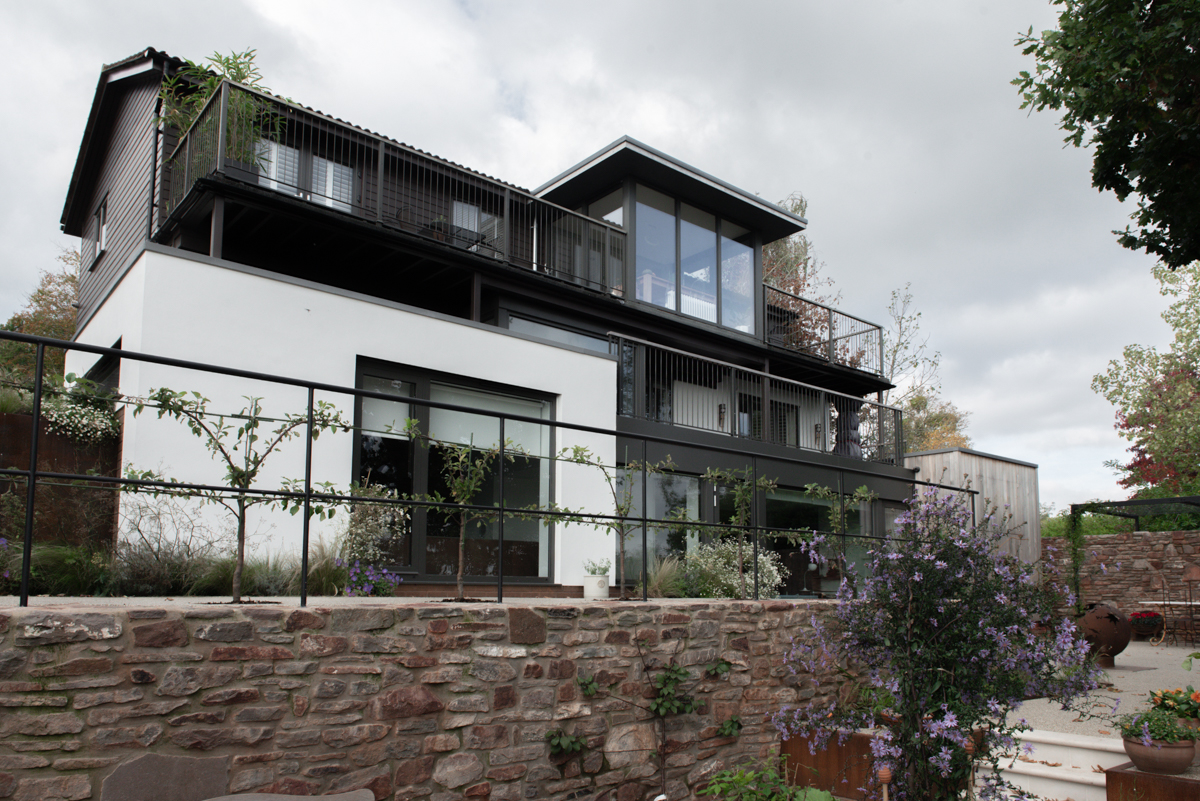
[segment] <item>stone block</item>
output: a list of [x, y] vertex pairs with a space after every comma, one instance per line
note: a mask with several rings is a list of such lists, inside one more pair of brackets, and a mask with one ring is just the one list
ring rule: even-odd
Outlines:
[[446, 706], [424, 686], [409, 686], [394, 689], [384, 692], [372, 699], [369, 709], [372, 716], [377, 720], [391, 720], [414, 717], [442, 711]]
[[113, 615], [90, 613], [71, 615], [59, 613], [34, 613], [17, 620], [15, 627], [16, 632], [15, 645], [28, 647], [42, 645], [114, 639], [121, 636], [123, 628]]
[[132, 629], [135, 647], [155, 648], [176, 647], [186, 646], [189, 642], [187, 629], [182, 620], [164, 620], [160, 622], [137, 626]]
[[474, 753], [459, 753], [442, 758], [436, 763], [432, 777], [434, 781], [450, 789], [454, 789], [478, 780], [483, 777], [484, 769], [483, 765]]
[[103, 782], [99, 801], [159, 801], [164, 798], [176, 801], [201, 801], [224, 794], [229, 783], [229, 757], [202, 758], [145, 754], [118, 766]]
[[80, 775], [47, 778], [23, 778], [12, 795], [13, 801], [79, 801], [92, 797], [92, 786], [88, 777]]
[[209, 657], [211, 661], [289, 660], [296, 657], [289, 649], [279, 646], [218, 646], [213, 649]]
[[283, 623], [283, 631], [291, 632], [303, 629], [323, 629], [326, 625], [325, 617], [300, 608], [291, 612]]
[[273, 736], [273, 729], [265, 727], [234, 727], [219, 729], [186, 729], [170, 733], [167, 738], [174, 744], [182, 748], [196, 750], [207, 750], [226, 745], [234, 745], [253, 746]]
[[432, 776], [433, 768], [437, 757], [430, 755], [406, 760], [399, 765], [394, 776], [396, 786], [405, 786], [421, 784], [429, 780]]
[[332, 615], [332, 626], [334, 630], [350, 632], [367, 631], [390, 628], [394, 623], [395, 618], [391, 609], [363, 607], [334, 608]]
[[[538, 644], [546, 641], [546, 619], [534, 609], [519, 607], [515, 607], [508, 610], [509, 633], [509, 641], [514, 644]], [[558, 608], [552, 608], [549, 614], [553, 617]]]
[[79, 657], [62, 663], [46, 667], [30, 669], [28, 672], [31, 677], [77, 676], [91, 674], [112, 672], [114, 665], [113, 659], [106, 657]]
[[253, 702], [259, 700], [260, 696], [259, 690], [255, 688], [232, 688], [212, 692], [203, 697], [200, 702], [202, 706], [211, 706], [228, 705]]

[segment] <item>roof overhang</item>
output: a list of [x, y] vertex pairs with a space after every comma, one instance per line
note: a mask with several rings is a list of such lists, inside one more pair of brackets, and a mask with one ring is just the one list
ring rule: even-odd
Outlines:
[[94, 177], [103, 156], [103, 143], [95, 138], [105, 130], [101, 123], [105, 116], [114, 112], [119, 93], [111, 90], [114, 84], [161, 71], [165, 64], [174, 70], [186, 62], [151, 48], [146, 49], [113, 64], [103, 66], [68, 189], [60, 222], [63, 231], [69, 235], [82, 236], [84, 224], [91, 210], [77, 204], [82, 183]]
[[624, 136], [535, 190], [534, 194], [564, 207], [573, 208], [594, 200], [625, 178], [630, 177], [759, 232], [765, 244], [806, 229], [807, 220], [757, 196], [712, 176], [628, 136]]

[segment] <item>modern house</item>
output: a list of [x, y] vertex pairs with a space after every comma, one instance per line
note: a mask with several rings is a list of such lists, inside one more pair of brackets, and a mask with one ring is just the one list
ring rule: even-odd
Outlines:
[[[501, 440], [497, 418], [421, 404], [421, 400], [518, 416], [503, 432], [520, 455], [481, 491], [480, 502], [510, 506], [557, 505], [612, 513], [613, 496], [598, 470], [550, 458], [564, 449], [582, 445], [610, 466], [672, 458], [674, 469], [651, 476], [644, 490], [648, 517], [727, 522], [733, 505], [728, 489], [702, 477], [710, 467], [776, 479], [779, 488], [754, 498], [755, 524], [778, 529], [828, 529], [832, 510], [852, 534], [881, 535], [913, 490], [913, 471], [903, 466], [900, 411], [884, 406], [880, 327], [763, 284], [762, 246], [805, 229], [806, 220], [634, 139], [622, 137], [534, 190], [523, 189], [300, 105], [225, 81], [188, 130], [174, 130], [159, 121], [161, 83], [183, 62], [149, 48], [102, 70], [64, 208], [61, 227], [83, 241], [77, 342], [387, 393], [395, 400], [318, 393], [354, 420], [355, 429], [314, 442], [313, 481], [373, 483], [422, 496], [444, 488], [441, 450], [412, 441], [402, 430], [410, 417], [433, 439], [487, 448]], [[592, 527], [513, 519], [505, 534], [505, 580], [552, 592], [579, 587], [584, 559], [613, 558], [614, 538]], [[125, 396], [143, 397], [155, 387], [202, 391], [218, 408], [235, 413], [252, 394], [278, 416], [305, 407], [302, 390], [73, 351], [67, 369], [117, 385]], [[218, 480], [221, 472], [198, 441], [177, 423], [125, 415], [123, 461], [191, 481]], [[414, 511], [394, 558], [410, 591], [440, 582], [457, 567], [457, 529], [442, 513]], [[471, 524], [467, 571], [482, 582], [493, 580], [497, 533], [495, 520]], [[819, 592], [823, 578], [800, 554], [781, 543], [791, 594]], [[650, 547], [658, 554], [691, 546], [669, 526], [649, 531]], [[299, 472], [284, 456], [258, 480], [267, 487]], [[266, 515], [258, 525], [283, 532], [295, 519]], [[846, 496], [862, 485], [875, 499], [847, 505]], [[810, 483], [833, 489], [834, 500], [804, 493]], [[594, 427], [602, 432], [557, 428], [535, 420]]]

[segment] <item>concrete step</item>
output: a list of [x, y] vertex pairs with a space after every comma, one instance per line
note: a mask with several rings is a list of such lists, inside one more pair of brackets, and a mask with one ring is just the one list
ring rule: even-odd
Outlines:
[[1021, 733], [1019, 743], [1033, 746], [1032, 753], [1001, 761], [1001, 775], [1014, 785], [1041, 798], [1062, 801], [1106, 801], [1106, 791], [1104, 769], [1129, 761], [1119, 738], [1102, 738], [1035, 730]]

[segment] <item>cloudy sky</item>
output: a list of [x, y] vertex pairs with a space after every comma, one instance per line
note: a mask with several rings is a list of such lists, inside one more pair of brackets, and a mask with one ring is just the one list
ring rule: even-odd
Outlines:
[[809, 200], [810, 236], [841, 293], [844, 310], [883, 323], [891, 290], [910, 283], [931, 348], [941, 351], [944, 394], [971, 415], [969, 432], [977, 449], [1040, 464], [1042, 501], [1058, 504], [1124, 496], [1102, 461], [1125, 456], [1109, 404], [1089, 390], [1090, 378], [1129, 343], [1164, 344], [1170, 333], [1157, 315], [1165, 306], [1150, 275], [1152, 258], [1120, 249], [1110, 231], [1124, 227], [1131, 207], [1090, 188], [1090, 153], [1064, 147], [1055, 115], [1022, 112], [1011, 78], [1031, 64], [1013, 44], [1019, 31], [1053, 27], [1049, 0], [866, 0], [720, 3], [701, 0], [579, 3], [523, 1], [393, 2], [250, 0], [193, 5], [131, 0], [42, 0], [0, 5], [0, 42], [6, 55], [0, 100], [5, 112], [0, 165], [0, 321], [17, 309], [61, 248], [77, 246], [57, 224], [100, 67], [151, 46], [188, 59], [254, 47], [270, 88], [310, 106], [525, 187], [535, 187], [625, 133], [773, 201], [800, 190]]

